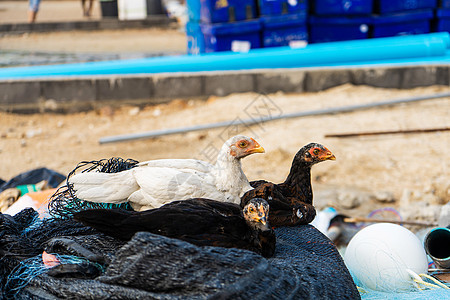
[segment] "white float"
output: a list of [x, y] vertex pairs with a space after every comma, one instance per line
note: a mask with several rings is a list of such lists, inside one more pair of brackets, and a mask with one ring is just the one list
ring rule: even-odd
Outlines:
[[387, 223], [381, 224], [382, 223], [368, 226], [357, 233], [350, 241], [344, 255], [344, 260], [348, 268], [352, 274], [363, 287], [374, 290], [390, 292], [395, 291], [410, 291], [414, 289], [413, 274], [427, 273], [428, 267], [427, 257], [423, 246], [419, 239], [409, 230], [399, 225]]

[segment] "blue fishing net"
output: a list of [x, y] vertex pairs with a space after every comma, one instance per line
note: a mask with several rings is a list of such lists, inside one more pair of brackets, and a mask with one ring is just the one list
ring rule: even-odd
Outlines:
[[[437, 284], [435, 280], [432, 280], [426, 277], [421, 277], [424, 283], [422, 284], [414, 284], [412, 279], [407, 282], [410, 288], [400, 292], [393, 284], [391, 288], [385, 286], [382, 291], [378, 290], [374, 290], [364, 285], [357, 277], [352, 274], [354, 281], [357, 286], [361, 296], [361, 299], [366, 300], [392, 299], [405, 300], [421, 300], [425, 299], [430, 300], [450, 300], [450, 284], [438, 280], [440, 284]], [[430, 272], [426, 275], [431, 276], [442, 272]], [[399, 282], [397, 278], [394, 282]], [[406, 285], [402, 287], [404, 289]], [[445, 289], [445, 285], [448, 289]], [[445, 270], [443, 270], [444, 274]]]
[[[7, 278], [4, 288], [5, 292], [3, 295], [5, 299], [17, 299], [22, 290], [34, 279], [39, 276], [50, 271], [52, 269], [45, 265], [42, 259], [42, 255], [38, 255], [21, 261], [11, 272]], [[93, 264], [99, 269], [99, 273], [105, 271], [102, 265], [97, 263], [93, 263], [86, 259], [74, 256], [64, 255], [55, 255], [55, 256], [61, 265], [81, 265], [85, 264], [89, 265]]]
[[450, 294], [449, 290], [439, 289], [432, 289], [434, 290], [417, 291], [413, 292], [399, 293], [392, 292], [392, 293], [369, 290], [361, 293], [361, 299], [366, 300], [383, 300], [381, 299], [392, 300], [446, 300], [450, 299]]
[[[403, 292], [394, 291], [386, 292], [372, 290], [368, 288], [360, 288], [361, 299], [366, 300], [392, 299], [405, 300], [450, 300], [450, 290], [439, 287], [428, 287], [430, 288], [418, 289], [412, 289], [411, 291]], [[430, 279], [425, 281], [431, 284], [435, 284]], [[450, 284], [445, 284], [446, 286], [450, 288]]]

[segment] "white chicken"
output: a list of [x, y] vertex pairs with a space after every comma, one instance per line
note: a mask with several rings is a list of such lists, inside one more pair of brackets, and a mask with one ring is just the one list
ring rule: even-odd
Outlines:
[[88, 172], [76, 174], [69, 178], [68, 182], [73, 185], [77, 198], [88, 201], [106, 203], [122, 203], [128, 201], [134, 210], [139, 211], [156, 208], [175, 200], [184, 200], [192, 198], [206, 198], [215, 200], [240, 204], [240, 197], [246, 192], [252, 188], [241, 167], [241, 159], [253, 153], [262, 153], [266, 151], [252, 138], [239, 135], [231, 138], [225, 142], [218, 154], [216, 163], [214, 165], [204, 161], [193, 159], [162, 159], [143, 162], [131, 169], [115, 173]]

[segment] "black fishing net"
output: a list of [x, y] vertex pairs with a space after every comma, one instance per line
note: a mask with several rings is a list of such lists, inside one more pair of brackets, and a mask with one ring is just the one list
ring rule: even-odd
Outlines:
[[113, 157], [109, 159], [104, 159], [96, 161], [84, 161], [79, 163], [76, 168], [69, 173], [66, 180], [66, 184], [58, 189], [54, 195], [50, 198], [48, 207], [50, 216], [64, 218], [69, 218], [73, 216], [73, 214], [79, 211], [91, 208], [120, 208], [130, 210], [132, 210], [131, 206], [127, 203], [120, 204], [100, 203], [95, 203], [79, 199], [75, 196], [75, 192], [72, 185], [68, 183], [69, 178], [78, 172], [93, 172], [114, 173], [130, 169], [136, 166], [139, 162], [132, 159], [125, 159]]
[[[275, 257], [266, 259], [250, 251], [215, 247], [198, 247], [182, 241], [140, 231], [128, 242], [119, 241], [88, 228], [70, 219], [54, 218], [42, 221], [36, 220], [36, 213], [28, 208], [15, 217], [0, 214], [1, 258], [2, 298], [9, 299], [204, 299], [208, 298], [233, 299], [360, 299], [359, 294], [346, 267], [333, 244], [311, 225], [276, 228], [277, 241]], [[42, 261], [43, 250], [58, 256], [62, 264], [51, 268], [45, 267]]]
[[32, 279], [45, 271], [42, 260], [43, 251], [62, 255], [65, 262], [72, 260], [77, 264], [81, 265], [89, 263], [94, 264], [100, 268], [108, 264], [114, 257], [115, 251], [122, 246], [124, 242], [102, 234], [71, 219], [48, 218], [40, 220], [37, 212], [30, 208], [23, 210], [15, 216], [0, 214], [0, 283], [2, 298], [15, 299], [17, 293]]

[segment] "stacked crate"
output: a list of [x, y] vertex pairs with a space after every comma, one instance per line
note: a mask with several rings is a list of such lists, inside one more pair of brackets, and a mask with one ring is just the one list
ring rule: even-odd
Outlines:
[[260, 35], [261, 25], [257, 18], [256, 5], [255, 0], [187, 0], [188, 15], [189, 19], [186, 25], [186, 30], [188, 42], [188, 53], [193, 54], [206, 53], [220, 51], [247, 51], [250, 49], [261, 47]]
[[309, 0], [186, 0], [189, 20], [186, 26], [188, 45], [188, 53], [195, 54], [225, 51], [245, 52], [251, 49], [263, 47], [290, 46], [308, 43], [328, 42], [427, 33], [431, 31], [450, 31], [450, 0]]
[[410, 0], [406, 1], [394, 0], [376, 0], [374, 10], [375, 14], [372, 19], [371, 37], [375, 38], [402, 35], [421, 34], [431, 32], [431, 25], [434, 15], [434, 10], [437, 6], [437, 0]]
[[450, 0], [440, 0], [438, 3], [438, 9], [436, 9], [435, 14], [435, 20], [432, 27], [433, 30], [438, 32], [445, 31], [450, 32]]
[[307, 42], [308, 38], [307, 27], [307, 13], [308, 9], [307, 0], [258, 0], [258, 6], [260, 18], [262, 26], [262, 43], [264, 47], [287, 46], [300, 41], [303, 42]]
[[373, 11], [373, 0], [311, 0], [311, 6], [309, 22], [309, 43], [328, 42], [358, 39], [364, 39], [369, 38], [369, 28]]
[[433, 9], [437, 7], [437, 0], [410, 0], [406, 1], [394, 0], [313, 0], [312, 2], [309, 21], [310, 29], [310, 43], [325, 42], [356, 39], [373, 38], [426, 33], [431, 31], [431, 22], [433, 18]]

